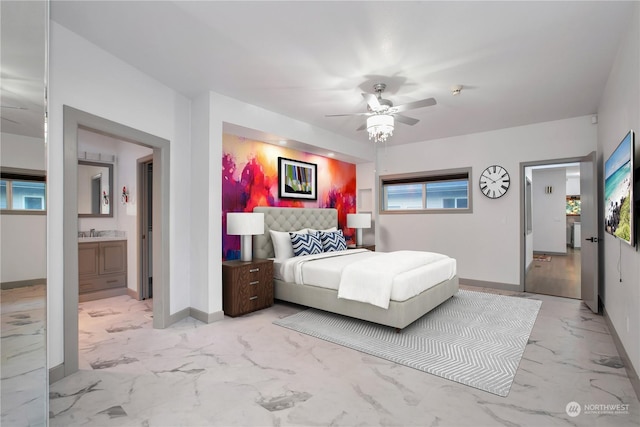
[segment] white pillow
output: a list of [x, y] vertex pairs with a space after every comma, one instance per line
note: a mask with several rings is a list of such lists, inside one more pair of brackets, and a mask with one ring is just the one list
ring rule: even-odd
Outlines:
[[337, 231], [337, 227], [334, 226], [327, 229], [322, 230], [310, 229], [312, 228], [306, 229], [308, 233], [323, 231], [324, 232], [333, 232]]
[[[269, 230], [274, 249], [275, 257], [277, 259], [285, 259], [292, 258], [294, 255], [293, 249], [289, 232], [283, 232], [279, 231]], [[303, 229], [298, 231], [291, 232], [297, 234], [308, 234], [307, 229]]]

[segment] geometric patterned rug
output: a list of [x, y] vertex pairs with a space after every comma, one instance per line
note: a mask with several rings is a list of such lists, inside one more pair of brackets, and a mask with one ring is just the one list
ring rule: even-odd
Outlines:
[[393, 328], [319, 310], [309, 309], [273, 322], [274, 324], [410, 367], [504, 397], [508, 395], [523, 353], [541, 305], [541, 301], [460, 289], [457, 294], [398, 333]]

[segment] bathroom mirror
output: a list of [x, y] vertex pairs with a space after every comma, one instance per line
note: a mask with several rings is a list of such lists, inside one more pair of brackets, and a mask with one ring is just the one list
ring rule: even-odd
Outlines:
[[113, 165], [111, 164], [78, 160], [78, 217], [113, 217], [113, 211], [112, 207], [113, 197]]

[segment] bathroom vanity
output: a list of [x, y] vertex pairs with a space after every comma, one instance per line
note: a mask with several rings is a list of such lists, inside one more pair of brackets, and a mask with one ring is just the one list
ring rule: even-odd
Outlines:
[[126, 294], [127, 290], [127, 241], [116, 237], [89, 237], [79, 239], [78, 254], [79, 278], [79, 301], [81, 302]]

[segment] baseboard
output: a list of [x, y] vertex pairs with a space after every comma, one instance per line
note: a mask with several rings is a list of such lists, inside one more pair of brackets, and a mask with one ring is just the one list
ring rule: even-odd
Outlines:
[[52, 384], [64, 378], [65, 369], [64, 368], [64, 363], [63, 363], [49, 369], [49, 384]]
[[635, 370], [628, 355], [610, 318], [605, 307], [603, 309], [603, 316], [610, 332], [617, 350], [625, 367], [626, 372], [638, 399], [640, 400], [640, 380], [638, 374]]
[[206, 313], [200, 310], [190, 307], [190, 316], [198, 320], [208, 324], [224, 319], [224, 312], [220, 311], [211, 313]]
[[188, 307], [170, 315], [167, 323], [167, 327], [188, 317], [192, 317], [197, 320], [201, 321], [208, 324], [224, 319], [224, 313], [221, 311], [210, 313], [206, 313], [200, 310], [196, 309], [192, 307]]
[[129, 288], [124, 288], [119, 288], [109, 289], [79, 294], [78, 302], [84, 302], [113, 297], [116, 296], [125, 295], [128, 293], [127, 290]]
[[134, 299], [140, 301], [139, 294], [137, 291], [130, 288], [127, 288], [127, 295]]
[[29, 286], [40, 285], [46, 285], [46, 278], [40, 278], [38, 279], [34, 279], [15, 281], [4, 282], [0, 283], [0, 289], [5, 290]]
[[524, 290], [522, 286], [518, 285], [503, 283], [486, 281], [478, 280], [473, 279], [459, 278], [459, 284], [468, 286], [489, 288], [510, 291], [519, 292], [523, 292]]
[[565, 256], [569, 253], [565, 252], [560, 252], [538, 251], [534, 251], [533, 253], [534, 257], [536, 255], [550, 255], [561, 256]]
[[168, 320], [167, 318], [167, 322], [166, 327], [167, 327], [187, 317], [189, 317], [190, 313], [190, 307], [181, 310], [173, 314], [170, 314]]

